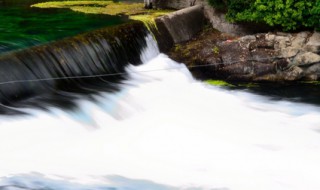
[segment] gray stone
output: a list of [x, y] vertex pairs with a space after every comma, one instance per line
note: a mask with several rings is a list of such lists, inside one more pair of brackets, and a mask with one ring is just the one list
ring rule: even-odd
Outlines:
[[291, 42], [291, 46], [295, 48], [301, 48], [305, 45], [307, 38], [308, 37], [302, 37], [298, 35], [296, 37], [295, 36]]
[[306, 45], [305, 49], [314, 53], [320, 52], [320, 33], [318, 32], [314, 32], [312, 36], [309, 39], [308, 43]]
[[276, 36], [275, 39], [276, 44], [275, 45], [275, 49], [281, 49], [279, 50], [287, 48], [290, 44], [291, 44], [290, 39], [289, 37], [281, 36]]
[[320, 51], [320, 46], [311, 45], [307, 45], [303, 48], [304, 50], [304, 51], [316, 53], [319, 53]]
[[293, 61], [294, 64], [297, 65], [309, 65], [317, 63], [320, 63], [320, 55], [310, 52], [306, 52], [308, 53], [304, 53], [297, 55]]
[[256, 37], [253, 35], [246, 35], [248, 36], [244, 36], [239, 39], [241, 42], [245, 42], [248, 43], [256, 41]]
[[293, 81], [301, 79], [303, 76], [304, 71], [303, 70], [302, 68], [296, 66], [294, 67], [293, 67], [289, 70], [284, 73], [284, 80], [291, 81]]
[[307, 45], [316, 45], [320, 46], [320, 32], [314, 32], [312, 36], [310, 37], [308, 42]]
[[304, 77], [306, 80], [315, 81], [320, 79], [320, 64], [315, 64], [309, 67], [305, 70], [305, 74], [306, 76]]
[[275, 36], [275, 41], [280, 42], [281, 41], [290, 42], [290, 38], [286, 36]]
[[283, 49], [280, 51], [280, 55], [277, 57], [282, 58], [290, 58], [295, 56], [299, 53], [299, 49], [297, 48], [290, 47], [288, 48]]
[[307, 68], [305, 72], [307, 75], [311, 75], [315, 74], [320, 75], [320, 63], [316, 64], [315, 64]]
[[304, 76], [304, 79], [307, 81], [317, 81], [319, 79], [319, 75], [315, 74], [312, 74]]
[[265, 35], [265, 39], [268, 41], [272, 41], [272, 43], [275, 39], [276, 35], [272, 34], [269, 34], [269, 33]]

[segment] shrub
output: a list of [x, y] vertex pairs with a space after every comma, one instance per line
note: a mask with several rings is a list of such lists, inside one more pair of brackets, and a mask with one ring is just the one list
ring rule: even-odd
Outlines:
[[[232, 22], [246, 21], [262, 23], [265, 23], [271, 26], [278, 26], [282, 27], [284, 31], [295, 30], [304, 27], [314, 28], [320, 31], [320, 0], [228, 0], [225, 5], [227, 9], [227, 19]], [[209, 0], [211, 1], [220, 2], [222, 0]], [[210, 4], [214, 6], [213, 2]]]
[[208, 2], [209, 4], [217, 9], [221, 9], [220, 10], [227, 8], [227, 0], [208, 0]]

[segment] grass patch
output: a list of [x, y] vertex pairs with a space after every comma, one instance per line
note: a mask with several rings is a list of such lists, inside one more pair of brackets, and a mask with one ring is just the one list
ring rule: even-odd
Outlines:
[[30, 6], [32, 7], [43, 8], [68, 8], [74, 11], [83, 13], [88, 14], [96, 14], [119, 15], [125, 15], [129, 17], [129, 19], [142, 21], [148, 28], [155, 27], [155, 23], [154, 18], [167, 14], [173, 11], [171, 10], [152, 10], [144, 9], [144, 3], [140, 3], [118, 2], [114, 2], [110, 0], [102, 1], [92, 0], [88, 1], [88, 0], [83, 1], [54, 1], [52, 2], [38, 3]]

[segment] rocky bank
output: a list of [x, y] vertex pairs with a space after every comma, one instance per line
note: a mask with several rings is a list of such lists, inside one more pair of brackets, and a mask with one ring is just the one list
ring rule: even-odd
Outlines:
[[[250, 35], [243, 35], [245, 30], [240, 29], [236, 32], [229, 32], [229, 28], [236, 30], [236, 28], [228, 26], [228, 30], [220, 24], [215, 26], [212, 20], [216, 17], [208, 14], [208, 5], [204, 3], [198, 5], [186, 8], [160, 18], [156, 19], [158, 33], [156, 36], [161, 50], [169, 54], [172, 59], [186, 64], [196, 77], [203, 79], [220, 79], [232, 81], [278, 82], [281, 81], [320, 81], [320, 32], [306, 31], [294, 33], [273, 32], [263, 33], [258, 33], [246, 32]], [[203, 26], [207, 23], [206, 27]]]
[[215, 78], [234, 81], [254, 81], [261, 82], [268, 81], [272, 82], [279, 81], [296, 81], [300, 80], [315, 81], [320, 79], [320, 32], [314, 32], [284, 33], [281, 32], [273, 33], [261, 33], [253, 35], [248, 35], [240, 37], [235, 37], [231, 35], [210, 29], [207, 29], [199, 35], [188, 42], [177, 44], [170, 50], [169, 55], [175, 60], [186, 63], [189, 68], [197, 77], [204, 78]]

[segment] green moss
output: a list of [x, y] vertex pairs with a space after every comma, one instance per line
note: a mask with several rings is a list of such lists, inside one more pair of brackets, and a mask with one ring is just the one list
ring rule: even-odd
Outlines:
[[169, 10], [152, 10], [144, 9], [144, 3], [136, 3], [114, 2], [110, 0], [102, 1], [89, 0], [91, 1], [83, 0], [85, 1], [59, 1], [40, 3], [32, 5], [31, 7], [44, 8], [68, 8], [74, 11], [89, 14], [96, 14], [119, 15], [127, 15], [130, 19], [142, 21], [149, 29], [157, 26], [156, 25], [154, 19], [157, 17], [168, 14], [173, 11]]
[[219, 55], [219, 51], [220, 52], [218, 47], [216, 46], [215, 45], [212, 49], [213, 53], [217, 55], [218, 53]]
[[68, 8], [76, 6], [80, 6], [84, 7], [91, 6], [96, 6], [100, 7], [101, 6], [106, 6], [113, 2], [111, 1], [94, 1], [90, 0], [92, 1], [60, 1], [62, 2], [57, 1], [49, 2], [39, 3], [32, 5], [31, 6], [31, 7], [44, 8]]
[[176, 44], [174, 47], [174, 51], [180, 51], [181, 49], [181, 45], [180, 44]]
[[205, 81], [206, 83], [211, 85], [218, 86], [220, 86], [233, 87], [235, 86], [225, 81], [221, 80], [209, 80]]

